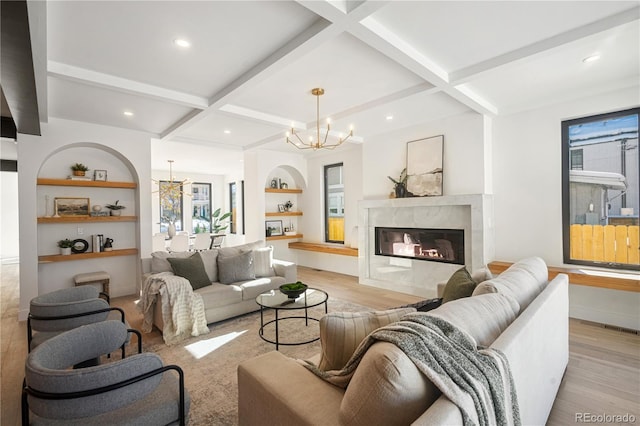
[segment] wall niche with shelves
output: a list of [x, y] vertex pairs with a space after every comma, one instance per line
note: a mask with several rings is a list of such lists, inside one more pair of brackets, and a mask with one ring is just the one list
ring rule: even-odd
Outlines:
[[[303, 211], [300, 204], [301, 200], [300, 194], [303, 194], [303, 180], [298, 171], [288, 166], [282, 166], [273, 170], [270, 174], [265, 183], [265, 233], [267, 241], [282, 240], [300, 239], [304, 236], [301, 232]], [[283, 234], [273, 235], [266, 235], [266, 221], [275, 221], [281, 224]], [[287, 202], [291, 202], [292, 206], [288, 208], [286, 206]]]

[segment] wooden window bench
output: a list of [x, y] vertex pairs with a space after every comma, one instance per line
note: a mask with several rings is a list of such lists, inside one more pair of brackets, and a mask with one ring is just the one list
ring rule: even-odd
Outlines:
[[315, 243], [301, 242], [289, 242], [288, 247], [292, 249], [311, 251], [356, 257], [358, 256], [358, 249], [344, 246], [340, 245], [330, 244]]

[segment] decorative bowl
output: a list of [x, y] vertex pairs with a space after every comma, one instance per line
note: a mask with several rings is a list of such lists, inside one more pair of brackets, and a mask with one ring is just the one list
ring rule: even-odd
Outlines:
[[289, 236], [294, 236], [298, 233], [295, 231], [286, 231], [285, 230], [284, 235]]
[[295, 283], [282, 284], [279, 288], [282, 293], [287, 295], [289, 299], [294, 299], [298, 297], [306, 291], [308, 287], [307, 285], [299, 281]]

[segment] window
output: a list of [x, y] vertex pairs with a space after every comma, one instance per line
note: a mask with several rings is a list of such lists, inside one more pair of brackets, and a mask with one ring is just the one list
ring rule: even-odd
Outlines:
[[563, 182], [563, 254], [565, 263], [615, 268], [640, 270], [639, 227], [639, 205], [640, 155], [638, 145], [638, 131], [640, 108], [627, 110], [570, 120], [562, 122]]
[[231, 209], [231, 216], [229, 225], [230, 227], [230, 233], [234, 234], [236, 233], [237, 217], [236, 212], [237, 214], [236, 191], [236, 184], [237, 183], [233, 182], [229, 184], [229, 191], [230, 199], [229, 201]]
[[211, 210], [212, 206], [211, 193], [211, 183], [192, 183], [192, 233], [206, 233], [211, 232]]
[[335, 243], [344, 243], [344, 192], [343, 169], [343, 163], [328, 165], [324, 167], [324, 185], [325, 207], [325, 241]]

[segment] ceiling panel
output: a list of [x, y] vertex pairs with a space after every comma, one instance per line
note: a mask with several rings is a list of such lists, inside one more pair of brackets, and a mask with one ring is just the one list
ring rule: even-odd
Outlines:
[[429, 58], [437, 63], [449, 73], [587, 24], [637, 6], [638, 1], [424, 1], [420, 2], [406, 1], [391, 2], [371, 17]]
[[[48, 1], [48, 56], [50, 60], [208, 98], [227, 85], [239, 75], [246, 72], [317, 20], [317, 16], [293, 2], [224, 1]], [[184, 38], [192, 42], [189, 49], [178, 48], [172, 41], [177, 38]]]
[[280, 72], [268, 77], [259, 83], [249, 92], [245, 92], [232, 100], [233, 104], [305, 123], [316, 119], [316, 98], [310, 93], [313, 87], [323, 87], [326, 93], [320, 99], [320, 117], [334, 114], [425, 82], [420, 78], [347, 33], [343, 33], [288, 65]]
[[[640, 22], [634, 22], [579, 40], [497, 69], [470, 82], [466, 86], [499, 107], [499, 111], [508, 112], [583, 97], [606, 90], [640, 84]], [[583, 59], [596, 53], [602, 56], [598, 61], [584, 63]]]
[[239, 169], [243, 169], [243, 159], [244, 155], [242, 151], [217, 148], [197, 144], [156, 140], [152, 140], [151, 147], [151, 166], [153, 170], [169, 170], [169, 165], [168, 160], [173, 160], [172, 169], [175, 172], [179, 172], [187, 177], [191, 174], [218, 174], [222, 175], [227, 174], [237, 174]]
[[[48, 77], [49, 93], [49, 116], [66, 119], [93, 123], [155, 133], [159, 133], [183, 116], [189, 113], [192, 109], [150, 99], [77, 83], [56, 78]], [[124, 115], [125, 109], [135, 114], [130, 117]]]

